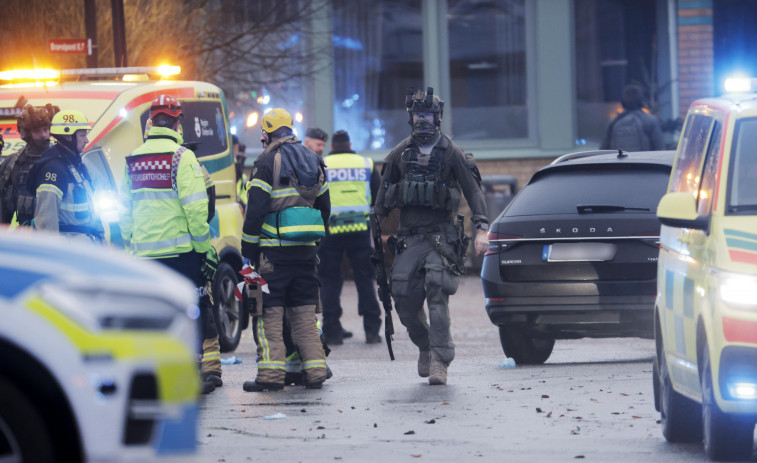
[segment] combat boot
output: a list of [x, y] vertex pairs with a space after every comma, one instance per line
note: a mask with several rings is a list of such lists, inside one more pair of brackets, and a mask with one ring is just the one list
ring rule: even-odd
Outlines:
[[447, 364], [440, 360], [436, 354], [432, 351], [431, 355], [429, 373], [429, 385], [446, 385], [447, 377]]
[[429, 367], [430, 357], [430, 350], [420, 350], [417, 367], [418, 372], [419, 376], [424, 378], [429, 377], [430, 371], [429, 372], [430, 366]]

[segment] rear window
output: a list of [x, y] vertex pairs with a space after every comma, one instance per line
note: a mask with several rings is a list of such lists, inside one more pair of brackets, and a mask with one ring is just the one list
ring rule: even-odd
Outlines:
[[[554, 170], [541, 176], [524, 188], [511, 204], [505, 215], [512, 216], [561, 214], [577, 213], [576, 205], [605, 205], [647, 209], [650, 213], [655, 211], [659, 201], [668, 186], [670, 171], [663, 166], [624, 166], [589, 166], [579, 169]], [[646, 211], [630, 210], [622, 213], [646, 213]]]

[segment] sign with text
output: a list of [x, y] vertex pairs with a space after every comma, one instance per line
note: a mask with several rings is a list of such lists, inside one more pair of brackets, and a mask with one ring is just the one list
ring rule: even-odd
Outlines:
[[49, 39], [49, 44], [48, 48], [50, 53], [57, 54], [84, 54], [91, 55], [91, 39]]

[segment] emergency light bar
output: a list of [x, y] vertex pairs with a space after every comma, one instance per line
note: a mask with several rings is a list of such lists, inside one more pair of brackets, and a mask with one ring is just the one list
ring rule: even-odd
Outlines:
[[[0, 72], [0, 81], [38, 81], [42, 80], [47, 81], [81, 77], [122, 77], [126, 75], [157, 75], [161, 77], [167, 77], [177, 75], [181, 72], [180, 66], [164, 65], [159, 66], [131, 67], [95, 68], [55, 70], [57, 69], [36, 69], [4, 71]], [[49, 84], [53, 82], [46, 82]]]
[[757, 79], [745, 77], [730, 77], [725, 80], [724, 84], [724, 88], [726, 92], [731, 93], [749, 93], [757, 90]]

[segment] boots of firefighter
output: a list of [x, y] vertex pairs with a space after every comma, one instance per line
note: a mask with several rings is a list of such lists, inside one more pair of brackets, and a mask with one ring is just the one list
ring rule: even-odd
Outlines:
[[287, 308], [287, 317], [291, 325], [294, 344], [298, 347], [302, 363], [302, 369], [305, 377], [306, 389], [320, 389], [327, 376], [325, 354], [319, 335], [314, 316], [315, 310], [315, 305], [304, 305]]
[[417, 367], [418, 375], [424, 378], [429, 377], [430, 371], [430, 351], [421, 349], [419, 355]]
[[429, 385], [445, 385], [447, 381], [447, 369], [448, 365], [442, 361], [436, 353], [432, 351], [430, 357], [429, 380]]
[[284, 307], [277, 306], [275, 307], [266, 307], [261, 316], [256, 317], [255, 327], [257, 346], [257, 375], [254, 381], [246, 381], [243, 385], [244, 390], [249, 392], [278, 391], [284, 389], [286, 369], [286, 350], [283, 335], [283, 327]]
[[211, 381], [217, 388], [223, 386], [220, 353], [220, 346], [218, 337], [216, 333], [216, 336], [203, 340], [203, 351], [201, 363], [201, 375], [203, 382]]

